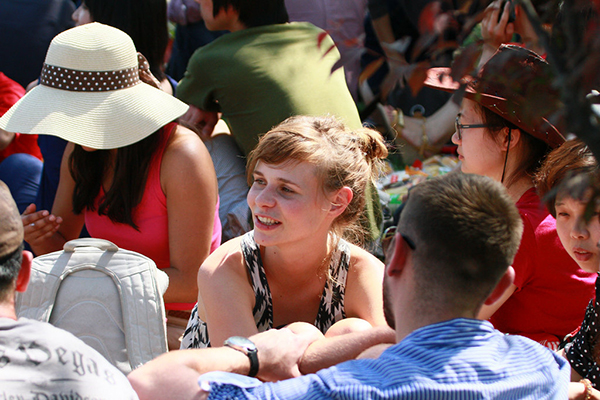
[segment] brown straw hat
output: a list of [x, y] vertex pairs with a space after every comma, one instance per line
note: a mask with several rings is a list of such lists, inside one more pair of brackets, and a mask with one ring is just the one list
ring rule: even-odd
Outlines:
[[9, 189], [4, 182], [0, 181], [0, 214], [1, 218], [0, 231], [0, 258], [4, 257], [14, 252], [20, 245], [23, 241], [23, 224], [18, 210], [14, 200], [12, 197]]
[[[548, 119], [552, 113], [558, 110], [561, 106], [558, 92], [552, 87], [553, 76], [549, 66], [545, 60], [535, 53], [527, 49], [513, 45], [502, 45], [483, 67], [476, 78], [466, 77], [462, 83], [466, 84], [465, 97], [478, 103], [535, 137], [543, 141], [553, 148], [560, 146], [565, 140], [564, 136], [558, 130]], [[450, 68], [431, 68], [428, 72], [428, 76], [425, 82], [426, 86], [450, 92], [454, 92], [460, 87], [460, 83], [453, 80], [450, 76]]]
[[98, 23], [91, 23], [64, 31], [52, 40], [47, 53], [41, 76], [41, 83], [19, 100], [0, 120], [0, 128], [10, 132], [37, 134], [50, 134], [80, 145], [97, 149], [114, 149], [138, 142], [185, 113], [189, 106], [174, 97], [141, 81], [139, 77], [138, 56], [132, 39], [119, 29]]

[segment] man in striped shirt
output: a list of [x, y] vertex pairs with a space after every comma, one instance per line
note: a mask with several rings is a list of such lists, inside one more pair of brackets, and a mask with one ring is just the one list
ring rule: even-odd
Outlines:
[[[475, 319], [480, 307], [498, 300], [515, 277], [511, 264], [520, 242], [522, 222], [514, 203], [500, 184], [482, 176], [455, 173], [421, 183], [412, 190], [404, 209], [391, 248], [387, 254], [384, 296], [388, 324], [395, 328], [396, 344], [384, 350], [378, 357], [353, 360], [311, 374], [285, 379], [300, 374], [298, 366], [305, 354], [320, 343], [311, 330], [294, 327], [268, 331], [251, 337], [251, 341], [233, 338], [230, 347], [172, 352], [157, 358], [131, 374], [129, 378], [141, 399], [195, 398], [320, 399], [331, 398], [372, 399], [566, 399], [571, 370], [565, 360], [527, 338], [501, 334], [488, 322]], [[355, 334], [356, 346], [379, 334], [376, 330]], [[257, 376], [268, 383], [237, 374]]]

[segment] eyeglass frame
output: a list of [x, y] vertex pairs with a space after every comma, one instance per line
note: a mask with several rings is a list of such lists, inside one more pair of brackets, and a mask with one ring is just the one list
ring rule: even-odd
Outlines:
[[389, 250], [391, 244], [396, 242], [393, 240], [397, 234], [398, 235], [401, 236], [411, 250], [416, 251], [416, 246], [413, 240], [409, 237], [403, 233], [399, 233], [396, 226], [389, 226], [383, 233], [381, 237], [381, 241], [380, 241], [384, 256], [387, 255], [387, 251]]
[[497, 127], [496, 125], [488, 124], [460, 124], [459, 120], [460, 116], [457, 116], [455, 122], [455, 130], [457, 134], [459, 140], [462, 141], [462, 134], [461, 130], [463, 129], [478, 128], [484, 128]]

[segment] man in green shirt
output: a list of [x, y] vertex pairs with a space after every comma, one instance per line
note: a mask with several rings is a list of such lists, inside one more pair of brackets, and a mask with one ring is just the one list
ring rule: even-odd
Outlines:
[[209, 30], [227, 30], [231, 32], [196, 51], [190, 60], [186, 72], [177, 89], [177, 97], [193, 107], [188, 114], [188, 121], [197, 124], [207, 123], [203, 132], [208, 138], [217, 119], [215, 112], [222, 112], [235, 140], [243, 154], [247, 155], [257, 143], [258, 136], [289, 117], [295, 115], [333, 115], [339, 118], [350, 128], [359, 128], [361, 123], [356, 106], [347, 87], [342, 70], [337, 68], [332, 74], [332, 68], [340, 58], [331, 38], [322, 30], [309, 23], [288, 23], [288, 17], [283, 0], [199, 0], [204, 21]]

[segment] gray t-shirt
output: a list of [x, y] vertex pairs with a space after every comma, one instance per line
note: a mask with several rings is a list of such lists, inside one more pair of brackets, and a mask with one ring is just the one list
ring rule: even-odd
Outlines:
[[123, 399], [138, 399], [125, 375], [110, 363], [98, 352], [70, 333], [46, 323], [23, 318], [17, 321], [7, 318], [0, 318], [0, 399], [25, 399], [39, 400], [54, 399], [104, 399], [108, 400]]

